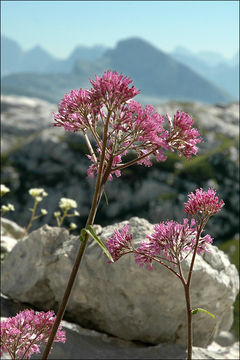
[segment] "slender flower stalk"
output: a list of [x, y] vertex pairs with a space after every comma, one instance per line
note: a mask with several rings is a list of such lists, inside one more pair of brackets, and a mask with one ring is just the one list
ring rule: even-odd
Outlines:
[[41, 209], [41, 213], [38, 215], [36, 215], [36, 213], [38, 205], [43, 199], [45, 197], [48, 195], [43, 188], [33, 188], [29, 190], [29, 194], [33, 197], [34, 201], [33, 208], [29, 209], [31, 212], [31, 216], [28, 225], [26, 226], [24, 235], [26, 235], [31, 227], [34, 220], [35, 220], [47, 214], [47, 210], [45, 209]]
[[[133, 99], [140, 91], [131, 85], [132, 81], [118, 72], [105, 71], [102, 77], [96, 76], [95, 80], [89, 80], [93, 88], [87, 89], [73, 90], [63, 98], [59, 105], [58, 112], [54, 114], [54, 126], [63, 128], [67, 131], [82, 132], [89, 151], [88, 158], [92, 162], [87, 172], [89, 177], [96, 177], [95, 188], [90, 211], [85, 228], [94, 223], [95, 216], [107, 181], [111, 181], [114, 176], [121, 177], [121, 170], [133, 164], [137, 163], [148, 167], [152, 165], [151, 157], [160, 162], [166, 160], [165, 152], [176, 150], [188, 158], [196, 154], [197, 150], [196, 144], [202, 141], [197, 131], [192, 127], [193, 122], [189, 115], [187, 123], [182, 131], [177, 130], [182, 127], [183, 118], [188, 114], [181, 113], [181, 123], [174, 122], [167, 131], [163, 126], [164, 117], [155, 112], [154, 108], [148, 104], [144, 108]], [[64, 314], [68, 301], [88, 239], [88, 232], [81, 243], [62, 301], [60, 305], [54, 325], [42, 358], [46, 360], [59, 324]], [[125, 156], [130, 153], [135, 154], [134, 159], [129, 162], [125, 162]], [[90, 138], [94, 139], [91, 144]]]
[[[65, 218], [68, 217], [78, 216], [80, 215], [78, 211], [74, 210], [74, 212], [73, 213], [69, 213], [70, 210], [77, 208], [77, 204], [76, 201], [68, 198], [61, 198], [59, 202], [59, 206], [62, 212], [62, 213], [59, 211], [55, 211], [54, 213], [55, 219], [56, 217], [58, 227], [61, 227]], [[71, 222], [70, 228], [72, 230], [76, 228], [76, 225], [72, 223]]]
[[[222, 200], [220, 202], [214, 189], [210, 189], [206, 191], [197, 188], [196, 192], [188, 195], [189, 199], [185, 204], [184, 211], [193, 217], [190, 223], [186, 217], [182, 224], [172, 221], [165, 222], [155, 225], [154, 232], [150, 235], [146, 235], [147, 240], [144, 240], [137, 249], [133, 247], [132, 240], [133, 236], [129, 232], [129, 226], [125, 225], [121, 230], [115, 230], [114, 234], [106, 242], [107, 247], [115, 262], [125, 254], [134, 253], [136, 263], [142, 267], [146, 265], [148, 269], [152, 271], [153, 261], [161, 264], [179, 278], [184, 288], [187, 316], [188, 351], [187, 356], [188, 360], [192, 360], [192, 348], [193, 344], [192, 333], [192, 315], [195, 313], [191, 306], [190, 286], [196, 254], [210, 251], [208, 244], [211, 244], [213, 240], [210, 235], [201, 236], [204, 228], [209, 218], [213, 215], [220, 211], [224, 204]], [[183, 274], [181, 262], [192, 253], [190, 265], [187, 278]]]

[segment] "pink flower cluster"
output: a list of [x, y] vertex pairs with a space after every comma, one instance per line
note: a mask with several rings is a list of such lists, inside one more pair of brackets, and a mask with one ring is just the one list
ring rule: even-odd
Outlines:
[[[71, 90], [70, 94], [66, 94], [60, 103], [58, 109], [58, 113], [54, 113], [54, 117], [55, 123], [52, 125], [59, 127], [63, 127], [67, 131], [71, 131], [76, 132], [80, 130], [85, 130], [90, 128], [90, 126], [94, 126], [95, 117], [95, 113], [90, 101], [90, 94], [88, 90], [79, 89], [81, 90]], [[93, 115], [90, 118], [90, 114]]]
[[168, 114], [166, 116], [168, 120], [170, 128], [170, 136], [168, 140], [169, 144], [172, 148], [176, 149], [179, 155], [183, 155], [187, 158], [190, 158], [192, 154], [196, 155], [198, 150], [196, 144], [201, 143], [202, 139], [199, 133], [196, 129], [192, 127], [193, 123], [193, 120], [187, 113], [183, 112], [177, 111], [172, 121]]
[[117, 107], [122, 103], [127, 101], [137, 95], [140, 91], [133, 86], [130, 89], [129, 86], [133, 81], [127, 77], [123, 77], [123, 75], [116, 72], [112, 72], [109, 70], [104, 73], [102, 77], [96, 76], [96, 81], [90, 80], [92, 85], [91, 98], [92, 102], [97, 104], [101, 103], [107, 106], [111, 106], [113, 105]]
[[[1, 354], [7, 351], [12, 359], [28, 359], [35, 353], [40, 353], [40, 343], [47, 342], [56, 317], [53, 311], [43, 312], [35, 312], [32, 310], [25, 310], [10, 318], [5, 321], [1, 321]], [[65, 331], [62, 330], [60, 325], [54, 340], [56, 342], [61, 342], [65, 343], [66, 339], [65, 335]]]
[[133, 236], [129, 233], [129, 227], [130, 226], [126, 225], [120, 230], [115, 230], [113, 235], [106, 241], [106, 244], [108, 248], [108, 250], [112, 257], [114, 261], [116, 261], [123, 255], [132, 251], [131, 241]]
[[[129, 226], [125, 225], [122, 230], [116, 230], [113, 235], [106, 242], [108, 249], [115, 262], [123, 255], [130, 252], [134, 253], [136, 262], [141, 266], [147, 265], [148, 269], [151, 270], [153, 261], [166, 260], [176, 266], [191, 253], [193, 253], [197, 243], [197, 253], [209, 252], [208, 244], [211, 244], [213, 240], [210, 235], [200, 236], [203, 228], [198, 226], [194, 218], [190, 222], [186, 217], [181, 224], [175, 221], [162, 222], [154, 226], [154, 232], [150, 235], [146, 235], [147, 240], [144, 240], [136, 250], [131, 242], [133, 236], [129, 233]], [[185, 211], [193, 215], [200, 211], [207, 214], [208, 217], [218, 212], [224, 204], [221, 199], [220, 203], [215, 191], [211, 189], [205, 192], [201, 189], [196, 189], [196, 196], [192, 193], [188, 195], [190, 199], [185, 205]]]
[[[196, 243], [197, 233], [194, 219], [189, 226], [188, 219], [184, 219], [183, 224], [173, 221], [163, 222], [154, 226], [154, 231], [151, 235], [147, 235], [148, 241], [143, 241], [135, 253], [135, 261], [141, 266], [147, 265], [148, 269], [151, 271], [153, 259], [166, 259], [176, 266], [180, 262], [189, 254], [193, 252]], [[200, 238], [198, 245], [197, 251], [200, 255], [203, 251], [209, 252], [207, 245], [212, 243], [212, 239], [209, 234]]]
[[220, 202], [218, 196], [216, 196], [216, 191], [212, 189], [208, 189], [208, 191], [204, 191], [200, 188], [195, 191], [195, 193], [191, 192], [193, 193], [188, 194], [188, 198], [189, 198], [184, 208], [185, 213], [193, 215], [193, 216], [198, 215], [203, 218], [211, 216], [219, 212], [224, 205], [224, 203], [222, 199]]
[[[106, 71], [102, 77], [96, 76], [96, 81], [90, 80], [93, 88], [84, 90], [72, 90], [70, 94], [66, 94], [60, 103], [58, 112], [54, 116], [54, 126], [63, 127], [68, 131], [81, 131], [85, 132], [89, 131], [93, 137], [96, 147], [96, 154], [89, 156], [92, 163], [88, 172], [88, 176], [93, 176], [97, 172], [101, 157], [104, 151], [104, 170], [109, 172], [108, 179], [112, 180], [112, 173], [120, 177], [122, 168], [126, 167], [122, 158], [130, 151], [135, 153], [136, 157], [135, 162], [148, 166], [152, 165], [150, 157], [155, 156], [157, 161], [165, 161], [166, 157], [163, 152], [166, 150], [177, 150], [179, 154], [183, 154], [186, 158], [190, 158], [192, 154], [196, 155], [197, 151], [196, 144], [202, 141], [197, 130], [192, 127], [193, 123], [192, 119], [188, 114], [177, 112], [172, 122], [167, 114], [170, 126], [170, 130], [165, 130], [163, 126], [164, 118], [156, 112], [152, 106], [148, 105], [144, 108], [138, 103], [131, 99], [140, 92], [134, 86], [130, 87], [132, 80], [116, 72]], [[99, 131], [99, 124], [103, 127], [104, 131]]]

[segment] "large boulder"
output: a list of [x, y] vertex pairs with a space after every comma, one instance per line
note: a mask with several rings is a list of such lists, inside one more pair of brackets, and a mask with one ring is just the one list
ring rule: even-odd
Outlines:
[[[171, 273], [156, 263], [152, 272], [136, 266], [133, 255], [126, 255], [114, 264], [109, 264], [106, 257], [96, 242], [89, 240], [86, 250], [66, 312], [66, 319], [72, 320], [85, 327], [103, 331], [126, 340], [134, 340], [154, 344], [165, 342], [186, 344], [186, 318], [184, 294], [181, 282]], [[19, 240], [4, 262], [2, 268], [2, 291], [11, 298], [22, 302], [26, 302], [45, 310], [53, 309], [56, 311], [65, 289], [73, 264], [80, 243], [78, 237], [69, 235], [67, 230], [60, 228], [53, 228], [46, 225], [31, 233], [26, 238]], [[227, 331], [231, 328], [233, 314], [232, 307], [238, 292], [238, 274], [235, 266], [230, 264], [228, 257], [215, 246], [211, 246], [211, 253], [201, 256], [197, 256], [192, 279], [191, 295], [193, 308], [200, 307], [208, 310], [216, 316], [215, 337], [222, 331]], [[104, 241], [113, 233], [115, 228], [119, 228], [128, 222], [134, 235], [134, 241], [135, 245], [145, 238], [145, 234], [152, 231], [153, 225], [144, 219], [136, 218], [103, 228], [97, 225], [96, 230]], [[214, 324], [213, 319], [205, 314], [199, 314], [194, 317], [194, 346], [207, 346], [212, 339], [211, 334]], [[189, 269], [189, 258], [183, 264], [183, 271]]]

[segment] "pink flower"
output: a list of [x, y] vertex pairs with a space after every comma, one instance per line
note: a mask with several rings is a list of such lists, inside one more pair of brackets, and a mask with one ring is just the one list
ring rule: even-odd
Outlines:
[[166, 114], [169, 123], [170, 129], [170, 134], [168, 140], [169, 145], [172, 149], [176, 149], [179, 155], [184, 155], [187, 159], [191, 158], [192, 154], [196, 156], [198, 149], [196, 144], [202, 142], [202, 138], [201, 138], [199, 133], [196, 129], [192, 127], [193, 123], [193, 120], [187, 113], [183, 112], [177, 111], [172, 121], [168, 114]]
[[[163, 222], [159, 224], [155, 225], [153, 234], [146, 236], [148, 240], [143, 241], [138, 249], [136, 249], [135, 256], [136, 262], [141, 266], [147, 265], [148, 269], [151, 270], [154, 259], [166, 259], [176, 266], [179, 260], [181, 262], [187, 255], [193, 252], [196, 242], [197, 232], [194, 219], [189, 226], [188, 219], [184, 219], [183, 224], [180, 224], [174, 221]], [[204, 237], [200, 237], [197, 250], [199, 254], [204, 251], [209, 252], [208, 244], [212, 243], [212, 239], [209, 234]]]
[[90, 80], [92, 86], [91, 93], [90, 97], [92, 102], [98, 104], [104, 104], [107, 106], [117, 105], [118, 106], [132, 98], [138, 94], [139, 94], [139, 90], [137, 90], [133, 85], [130, 89], [129, 86], [133, 81], [127, 77], [123, 77], [123, 75], [119, 74], [115, 71], [112, 72], [109, 70], [105, 71], [102, 77], [96, 76], [96, 81]]
[[154, 254], [152, 251], [150, 242], [148, 241], [142, 241], [138, 249], [137, 248], [137, 252], [134, 252], [135, 260], [137, 264], [141, 267], [142, 267], [145, 265], [147, 265], [147, 269], [151, 271], [152, 269], [152, 264], [154, 260], [153, 258]]
[[217, 197], [216, 195], [216, 191], [212, 189], [207, 190], [209, 191], [204, 191], [200, 188], [195, 191], [195, 193], [191, 192], [193, 193], [188, 194], [188, 198], [189, 198], [184, 208], [185, 213], [193, 215], [198, 215], [204, 218], [207, 217], [211, 216], [215, 214], [220, 211], [224, 204], [223, 200], [219, 201], [218, 195]]
[[160, 147], [167, 147], [166, 140], [166, 133], [163, 127], [164, 118], [154, 110], [153, 106], [147, 105], [143, 109], [140, 104], [135, 101], [130, 101], [128, 105], [128, 110], [130, 113], [130, 125], [134, 131], [136, 135], [136, 140], [144, 144], [150, 144], [157, 149]]
[[[35, 353], [40, 353], [40, 343], [47, 342], [56, 317], [53, 311], [43, 312], [35, 312], [32, 310], [25, 310], [10, 318], [5, 321], [1, 321], [1, 354], [4, 352], [8, 352], [12, 358], [19, 358], [28, 359]], [[65, 331], [61, 330], [61, 325], [60, 325], [54, 340], [56, 342], [66, 342]]]
[[89, 90], [79, 89], [81, 90], [73, 90], [68, 94], [66, 94], [59, 104], [58, 113], [54, 113], [54, 117], [55, 123], [52, 125], [59, 127], [64, 127], [66, 131], [71, 131], [75, 132], [79, 130], [89, 129], [89, 127], [94, 125], [97, 119], [96, 115], [96, 111], [90, 103], [89, 98]]
[[121, 230], [115, 230], [113, 235], [106, 242], [106, 244], [111, 255], [114, 261], [116, 261], [123, 255], [132, 251], [132, 249], [133, 249], [131, 244], [132, 236], [129, 232], [129, 226], [125, 224]]

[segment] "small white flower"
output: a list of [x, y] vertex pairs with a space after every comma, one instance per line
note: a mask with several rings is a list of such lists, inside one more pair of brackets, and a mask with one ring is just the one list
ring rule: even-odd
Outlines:
[[74, 213], [75, 216], [80, 216], [79, 212], [75, 210]]
[[2, 212], [13, 211], [15, 210], [14, 205], [10, 204], [6, 205], [2, 205], [2, 206], [1, 208]]
[[73, 208], [76, 208], [77, 206], [77, 205], [76, 201], [68, 198], [61, 198], [59, 202], [59, 206], [63, 211], [67, 211]]
[[38, 197], [46, 197], [48, 195], [43, 188], [33, 188], [29, 190], [29, 194], [33, 197], [37, 198]]
[[2, 196], [11, 191], [10, 190], [10, 189], [3, 184], [1, 184], [0, 187], [0, 196]]
[[41, 213], [42, 215], [46, 215], [48, 213], [46, 209], [41, 209]]
[[15, 208], [13, 204], [8, 204], [8, 210], [11, 211], [15, 211]]
[[1, 210], [3, 212], [9, 211], [8, 206], [4, 205], [2, 205]]
[[54, 214], [55, 217], [59, 217], [61, 215], [60, 211], [55, 211]]
[[77, 225], [76, 224], [71, 222], [70, 225], [70, 229], [73, 230], [77, 228]]

